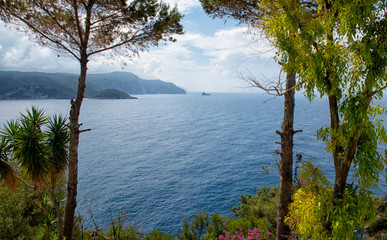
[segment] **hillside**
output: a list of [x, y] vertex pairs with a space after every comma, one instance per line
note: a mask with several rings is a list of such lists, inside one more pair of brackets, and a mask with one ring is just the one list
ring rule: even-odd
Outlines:
[[[76, 93], [78, 74], [56, 73], [28, 72], [8, 71], [0, 71], [0, 99], [67, 99], [74, 98]], [[178, 87], [172, 83], [166, 82], [159, 80], [146, 80], [142, 79], [136, 75], [128, 72], [113, 72], [102, 74], [89, 74], [87, 78], [87, 84], [85, 96], [91, 97], [103, 90], [110, 89], [114, 89], [122, 91], [128, 94], [140, 95], [143, 94], [186, 94], [185, 90]]]
[[135, 97], [133, 97], [128, 94], [125, 92], [119, 90], [113, 89], [105, 89], [107, 90], [103, 90], [91, 96], [90, 98], [99, 99], [138, 99]]

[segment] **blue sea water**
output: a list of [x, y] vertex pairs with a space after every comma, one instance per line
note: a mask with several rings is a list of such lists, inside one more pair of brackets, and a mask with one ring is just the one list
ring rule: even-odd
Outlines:
[[[207, 211], [211, 214], [231, 215], [230, 208], [239, 202], [238, 197], [242, 194], [255, 194], [257, 187], [279, 185], [279, 176], [274, 165], [277, 156], [272, 152], [279, 148], [280, 137], [274, 131], [279, 130], [283, 115], [283, 98], [271, 99], [267, 96], [258, 94], [215, 93], [210, 96], [201, 96], [197, 92], [184, 95], [144, 95], [135, 100], [102, 100], [86, 99], [81, 109], [81, 120], [83, 127], [93, 129], [81, 135], [79, 151], [79, 176], [77, 212], [84, 215], [84, 228], [93, 228], [90, 211], [99, 227], [103, 228], [109, 225], [110, 220], [122, 211], [129, 215], [128, 220], [137, 224], [145, 232], [157, 229], [173, 233], [180, 232], [183, 217], [189, 218], [199, 211]], [[294, 153], [302, 153], [305, 159], [310, 158], [324, 170], [330, 179], [335, 175], [331, 156], [325, 152], [324, 143], [316, 141], [316, 130], [329, 122], [327, 99], [317, 99], [310, 103], [301, 96], [296, 98], [295, 130], [301, 129], [304, 131], [295, 135]], [[48, 114], [61, 113], [68, 115], [70, 105], [68, 100], [0, 101], [0, 124], [19, 115], [32, 105], [44, 108]], [[387, 189], [384, 172], [378, 188], [373, 191], [378, 194], [386, 193]], [[267, 174], [262, 170], [262, 166], [270, 166], [275, 170]]]

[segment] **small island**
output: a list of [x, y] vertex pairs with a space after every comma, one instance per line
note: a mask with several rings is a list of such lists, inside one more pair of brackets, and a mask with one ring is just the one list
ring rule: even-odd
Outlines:
[[203, 93], [200, 95], [205, 96], [210, 96], [210, 94], [205, 92], [201, 92]]
[[95, 99], [138, 99], [135, 97], [133, 97], [128, 94], [128, 93], [115, 89], [107, 89], [99, 92], [98, 92], [90, 97], [90, 98]]

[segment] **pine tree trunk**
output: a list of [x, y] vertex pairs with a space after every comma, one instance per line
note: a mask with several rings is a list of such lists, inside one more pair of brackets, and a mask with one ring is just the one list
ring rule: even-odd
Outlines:
[[85, 50], [80, 59], [81, 70], [80, 75], [78, 81], [78, 88], [77, 93], [76, 100], [71, 100], [70, 121], [69, 127], [70, 129], [70, 142], [69, 163], [68, 172], [67, 193], [67, 197], [66, 202], [64, 224], [64, 229], [63, 233], [67, 240], [72, 240], [72, 232], [74, 224], [74, 220], [75, 210], [77, 204], [76, 200], [77, 194], [78, 172], [78, 152], [80, 129], [79, 117], [80, 113], [81, 106], [83, 101], [86, 84], [87, 64], [88, 61], [86, 55], [86, 51]]
[[288, 207], [291, 202], [292, 192], [293, 161], [293, 138], [294, 132], [293, 127], [295, 102], [294, 97], [295, 90], [293, 89], [295, 85], [295, 74], [288, 74], [286, 78], [286, 90], [284, 104], [284, 116], [283, 121], [281, 124], [281, 133], [277, 132], [281, 137], [281, 148], [280, 171], [280, 185], [278, 205], [277, 212], [277, 222], [276, 239], [289, 239], [285, 236], [290, 236], [290, 231], [289, 226], [285, 225], [284, 220], [288, 213]]

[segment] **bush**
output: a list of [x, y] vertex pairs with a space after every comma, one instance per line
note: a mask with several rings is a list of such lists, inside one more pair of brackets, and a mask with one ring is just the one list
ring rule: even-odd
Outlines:
[[45, 218], [41, 209], [37, 204], [37, 198], [33, 191], [21, 187], [13, 194], [10, 189], [1, 184], [0, 185], [0, 234], [0, 239], [32, 239], [30, 240], [38, 239], [39, 233], [43, 226]]
[[[248, 233], [255, 229], [265, 232], [275, 232], [276, 226], [277, 207], [279, 190], [277, 186], [269, 188], [267, 187], [261, 187], [257, 189], [256, 196], [249, 194], [247, 196], [241, 195], [239, 199], [241, 204], [230, 209], [236, 218], [236, 219], [229, 217], [223, 217], [218, 214], [212, 215], [211, 222], [207, 228], [207, 232], [204, 238], [205, 240], [218, 239], [220, 235], [224, 235], [224, 230], [230, 235], [235, 235], [241, 236], [241, 232]], [[248, 236], [243, 236], [247, 239]]]

